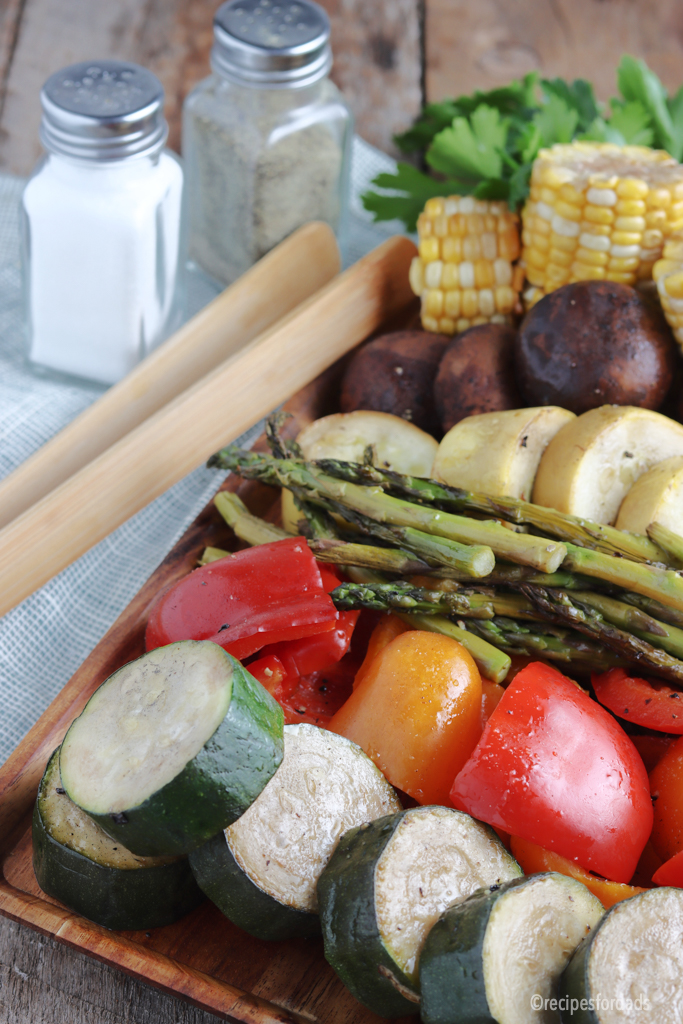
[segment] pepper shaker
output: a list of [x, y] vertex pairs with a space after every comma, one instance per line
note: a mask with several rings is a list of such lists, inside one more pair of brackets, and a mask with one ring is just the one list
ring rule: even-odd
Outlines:
[[327, 76], [333, 61], [329, 42], [330, 24], [325, 10], [308, 0], [231, 0], [219, 7], [214, 19], [214, 43], [211, 55], [212, 75], [198, 84], [186, 99], [183, 116], [183, 146], [188, 202], [189, 263], [222, 285], [230, 283], [306, 220], [324, 220], [339, 234], [343, 230], [349, 180], [352, 117], [343, 96]]
[[46, 152], [24, 190], [22, 205], [24, 283], [30, 360], [43, 367], [106, 384], [115, 383], [178, 325], [180, 313], [181, 222], [183, 175], [179, 159], [163, 147], [169, 130], [163, 115], [163, 88], [153, 73], [132, 63], [109, 60], [76, 64], [51, 75], [40, 92], [43, 112], [40, 137]]

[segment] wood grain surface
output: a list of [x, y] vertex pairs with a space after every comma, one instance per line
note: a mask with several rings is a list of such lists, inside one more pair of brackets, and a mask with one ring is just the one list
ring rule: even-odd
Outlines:
[[599, 98], [605, 100], [616, 93], [615, 69], [623, 52], [644, 58], [671, 92], [683, 85], [683, 37], [680, 0], [496, 0], [427, 0], [426, 27], [426, 94], [430, 100], [499, 86], [538, 68], [545, 77], [586, 78], [594, 82]]

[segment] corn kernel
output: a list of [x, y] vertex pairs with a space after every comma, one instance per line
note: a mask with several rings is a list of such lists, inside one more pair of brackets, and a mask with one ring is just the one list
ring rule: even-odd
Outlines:
[[569, 268], [551, 263], [546, 267], [546, 276], [549, 280], [563, 283], [567, 281], [569, 276]]
[[551, 262], [559, 266], [564, 266], [569, 267], [573, 261], [575, 253], [553, 248], [549, 252], [547, 262]]
[[646, 212], [646, 205], [641, 199], [620, 199], [615, 206], [615, 211], [618, 216], [643, 216]]
[[481, 258], [482, 252], [481, 242], [479, 237], [473, 235], [469, 235], [464, 238], [462, 243], [463, 249], [463, 258], [466, 260], [475, 261]]
[[623, 178], [617, 184], [615, 190], [619, 198], [626, 199], [642, 200], [646, 197], [649, 191], [648, 185], [643, 180], [632, 178]]
[[421, 316], [422, 325], [424, 329], [431, 332], [438, 333], [439, 331], [439, 321], [433, 317], [426, 315], [423, 312]]
[[441, 317], [439, 321], [439, 332], [446, 334], [451, 335], [455, 333], [455, 321], [448, 317]]
[[667, 225], [667, 219], [666, 212], [662, 208], [648, 211], [645, 218], [647, 227], [653, 229], [664, 230]]
[[588, 221], [582, 221], [580, 225], [581, 234], [587, 234], [599, 236], [609, 237], [612, 229], [610, 225], [596, 223]]
[[556, 234], [571, 238], [577, 238], [580, 232], [579, 223], [575, 221], [570, 221], [562, 217], [556, 213], [551, 222], [552, 231]]
[[444, 306], [444, 311], [446, 315], [457, 320], [460, 315], [461, 309], [461, 292], [457, 289], [446, 291], [445, 295]]
[[539, 201], [553, 207], [557, 199], [557, 193], [555, 189], [546, 187], [542, 187], [539, 196]]
[[642, 239], [642, 234], [638, 232], [615, 231], [612, 233], [611, 240], [613, 245], [622, 246], [626, 246], [639, 245]]
[[474, 204], [474, 212], [481, 215], [485, 214], [488, 210], [488, 200], [479, 200], [475, 199]]
[[[497, 232], [497, 222], [499, 218], [495, 216], [491, 213], [487, 213], [483, 218], [484, 222], [484, 232]], [[491, 204], [492, 209], [494, 204]]]
[[458, 264], [450, 262], [448, 263], [444, 263], [440, 282], [442, 288], [447, 290], [459, 287], [459, 275]]
[[444, 299], [444, 294], [442, 290], [438, 288], [431, 289], [427, 288], [423, 295], [424, 308], [427, 315], [439, 318], [443, 311]]
[[644, 248], [655, 248], [662, 245], [663, 241], [663, 235], [660, 230], [648, 228], [644, 231], [641, 243]]
[[441, 244], [441, 252], [443, 260], [449, 263], [458, 263], [462, 258], [462, 239], [458, 237], [449, 236], [444, 238]]
[[621, 283], [630, 285], [634, 283], [636, 278], [635, 272], [619, 272], [619, 271], [608, 269], [605, 275], [605, 280], [611, 281], [617, 283]]
[[498, 239], [496, 233], [487, 231], [482, 234], [481, 239], [481, 244], [482, 254], [484, 258], [492, 261], [495, 260], [498, 254]]
[[490, 261], [481, 259], [475, 262], [474, 266], [475, 276], [475, 287], [479, 289], [490, 289], [495, 283], [495, 275], [493, 266]]
[[625, 258], [642, 257], [642, 253], [640, 248], [637, 244], [631, 245], [626, 245], [612, 244], [610, 251], [610, 255], [615, 258]]
[[474, 267], [472, 261], [463, 261], [459, 266], [459, 271], [460, 287], [463, 289], [467, 288], [468, 289], [473, 288], [475, 279], [474, 274]]
[[665, 278], [664, 284], [666, 291], [671, 298], [675, 299], [679, 299], [683, 298], [683, 272], [679, 270], [679, 272], [671, 274]]
[[603, 267], [607, 265], [609, 258], [608, 254], [604, 252], [600, 252], [580, 247], [576, 253], [576, 261], [582, 263], [592, 266]]
[[509, 262], [501, 258], [497, 258], [493, 264], [494, 275], [496, 285], [501, 286], [510, 286], [512, 279], [512, 268]]
[[605, 278], [606, 273], [605, 268], [601, 267], [590, 266], [583, 263], [577, 262], [572, 265], [571, 270], [573, 277], [577, 280], [601, 280]]
[[646, 223], [644, 217], [634, 216], [619, 216], [615, 219], [614, 228], [616, 231], [641, 233], [646, 229]]
[[473, 213], [467, 216], [467, 228], [468, 234], [477, 236], [478, 237], [484, 232], [484, 220], [482, 215], [478, 213]]
[[458, 334], [468, 329], [471, 325], [471, 320], [463, 317], [460, 317], [456, 322], [456, 330]]
[[424, 269], [424, 279], [426, 288], [429, 289], [439, 288], [441, 284], [441, 280], [443, 265], [442, 260], [436, 260], [427, 264]]
[[478, 314], [479, 308], [478, 296], [477, 291], [473, 288], [469, 288], [462, 291], [461, 302], [461, 309], [463, 316], [470, 319]]
[[535, 216], [532, 220], [530, 227], [536, 233], [544, 235], [550, 235], [551, 231], [550, 219], [545, 219], [539, 216]]
[[425, 264], [440, 258], [440, 246], [439, 239], [433, 236], [431, 236], [420, 240], [418, 247], [419, 254]]
[[491, 323], [504, 324], [502, 325], [509, 323], [509, 317], [506, 315], [500, 313], [496, 313], [491, 316], [490, 321]]
[[451, 236], [459, 238], [463, 238], [467, 234], [466, 219], [463, 214], [459, 213], [454, 215], [450, 218], [449, 227]]
[[574, 185], [567, 183], [562, 186], [559, 190], [559, 197], [567, 203], [574, 205], [581, 206], [585, 203], [585, 197], [582, 192], [576, 189]]
[[564, 168], [557, 167], [547, 164], [539, 167], [538, 179], [540, 184], [547, 187], [558, 189], [574, 176]]
[[625, 273], [629, 273], [636, 270], [640, 262], [639, 257], [631, 257], [624, 258], [610, 257], [608, 268], [610, 272]]
[[672, 194], [674, 201], [683, 200], [683, 180], [673, 186], [672, 190]]
[[482, 316], [488, 318], [495, 314], [496, 310], [493, 291], [489, 288], [482, 288], [479, 293], [479, 311]]
[[449, 218], [443, 214], [434, 218], [433, 224], [434, 235], [440, 238], [446, 237], [448, 233], [449, 223]]
[[646, 204], [650, 209], [664, 209], [670, 206], [672, 201], [672, 196], [668, 189], [664, 188], [655, 188], [650, 190], [645, 198]]
[[683, 262], [683, 240], [672, 238], [667, 241], [667, 242], [664, 248], [664, 255], [666, 258], [673, 259]]
[[525, 259], [529, 266], [532, 266], [542, 270], [544, 269], [548, 261], [545, 253], [539, 251], [534, 248], [531, 248], [525, 252]]
[[615, 206], [618, 200], [617, 194], [613, 189], [606, 187], [600, 187], [596, 184], [589, 188], [586, 194], [586, 199], [588, 203], [601, 208], [606, 207], [611, 207]]
[[582, 208], [574, 204], [568, 204], [562, 200], [558, 200], [555, 205], [555, 210], [556, 214], [570, 221], [580, 221], [582, 218]]
[[446, 199], [444, 203], [444, 214], [449, 217], [449, 218], [458, 213], [459, 209], [459, 197], [451, 196]]
[[496, 308], [499, 312], [505, 314], [512, 312], [514, 308], [516, 300], [516, 295], [512, 288], [508, 286], [500, 286], [495, 289], [494, 295]]
[[425, 216], [424, 212], [419, 215], [417, 222], [417, 230], [420, 237], [427, 237], [433, 234], [433, 225], [431, 220]]
[[533, 234], [530, 230], [524, 229], [521, 234], [522, 244], [527, 247], [533, 244], [532, 240], [533, 238]]
[[615, 216], [613, 210], [607, 207], [603, 207], [594, 205], [586, 205], [583, 212], [584, 218], [593, 223], [605, 225], [612, 225]]
[[605, 252], [609, 251], [611, 243], [609, 237], [601, 235], [594, 235], [591, 233], [582, 233], [579, 237], [579, 245], [586, 249], [589, 249], [598, 252]]
[[540, 235], [534, 232], [531, 235], [530, 245], [542, 252], [547, 252], [550, 248], [550, 235]]
[[424, 212], [428, 218], [436, 217], [442, 215], [444, 212], [444, 199], [439, 197], [429, 198], [425, 204]]
[[420, 295], [424, 288], [423, 266], [422, 261], [418, 255], [412, 259], [409, 271], [409, 282], [411, 288], [415, 295]]
[[573, 253], [577, 246], [577, 241], [575, 238], [571, 238], [553, 233], [550, 239], [551, 248], [559, 249]]
[[461, 199], [460, 204], [460, 212], [466, 215], [471, 214], [475, 212], [475, 202], [474, 198], [470, 196], [466, 196]]

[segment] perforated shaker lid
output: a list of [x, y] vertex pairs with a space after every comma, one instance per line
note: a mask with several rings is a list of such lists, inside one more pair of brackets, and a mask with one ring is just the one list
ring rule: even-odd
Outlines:
[[164, 93], [160, 81], [148, 70], [132, 63], [112, 60], [76, 63], [49, 76], [41, 91], [43, 114], [40, 131], [41, 142], [48, 151], [78, 158], [99, 161], [115, 160], [156, 150], [163, 146], [168, 134], [168, 126], [163, 114]]
[[211, 56], [212, 66], [217, 73], [241, 84], [272, 87], [299, 87], [311, 84], [328, 74], [332, 64], [332, 56], [329, 42], [330, 24], [326, 11], [311, 0], [229, 0], [220, 6], [214, 18], [214, 44]]

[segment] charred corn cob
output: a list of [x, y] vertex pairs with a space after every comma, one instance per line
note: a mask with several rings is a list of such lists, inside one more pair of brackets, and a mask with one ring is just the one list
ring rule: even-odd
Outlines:
[[616, 281], [631, 285], [651, 278], [654, 264], [661, 257], [664, 241], [676, 230], [683, 227], [683, 167], [667, 153], [638, 146], [618, 146], [606, 143], [576, 142], [569, 144], [558, 144], [539, 153], [532, 170], [530, 195], [523, 212], [522, 257], [529, 286], [524, 295], [527, 309], [544, 295], [567, 283], [591, 279]]
[[492, 322], [510, 322], [512, 312], [516, 309], [524, 279], [523, 269], [512, 267], [519, 254], [520, 246], [518, 217], [509, 211], [505, 203], [476, 200], [471, 197], [430, 198], [418, 220], [419, 256], [414, 258], [410, 271], [410, 283], [415, 294], [421, 297], [421, 318], [424, 329], [452, 335], [474, 325]]
[[663, 311], [676, 339], [683, 351], [683, 229], [673, 233], [665, 243], [662, 259], [658, 260], [653, 267], [653, 277], [656, 283]]

